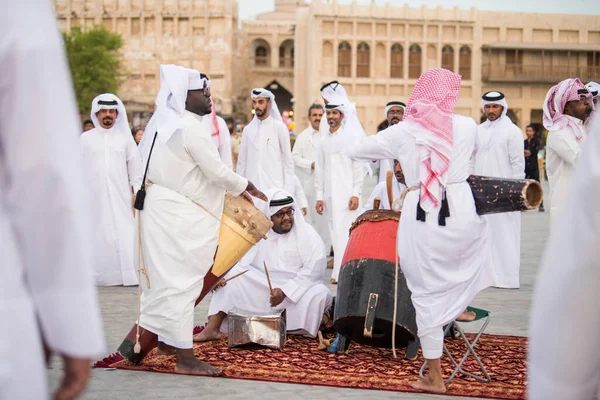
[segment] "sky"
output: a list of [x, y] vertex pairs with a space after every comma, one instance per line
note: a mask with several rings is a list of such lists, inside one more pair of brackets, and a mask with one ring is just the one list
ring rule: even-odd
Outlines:
[[[439, 5], [446, 8], [452, 8], [456, 6], [467, 9], [475, 7], [481, 10], [513, 11], [530, 12], [540, 12], [541, 6], [544, 12], [553, 13], [600, 15], [600, 0], [483, 0], [413, 0], [409, 1], [403, 0], [374, 0], [375, 3], [383, 5], [388, 2], [392, 5], [401, 6], [407, 3], [414, 7], [420, 7], [424, 4], [431, 7]], [[274, 0], [238, 0], [240, 19], [252, 19], [258, 14], [274, 10]], [[369, 4], [372, 0], [354, 0], [360, 4]], [[353, 0], [338, 0], [339, 3], [351, 3]]]

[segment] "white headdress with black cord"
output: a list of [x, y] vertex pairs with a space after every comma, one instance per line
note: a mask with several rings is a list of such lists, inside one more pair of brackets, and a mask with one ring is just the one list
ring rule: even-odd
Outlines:
[[402, 102], [398, 101], [391, 101], [386, 104], [385, 113], [385, 118], [387, 118], [387, 115], [388, 113], [392, 107], [401, 107], [405, 112], [406, 108], [406, 104]]
[[96, 115], [98, 111], [106, 109], [114, 109], [118, 111], [117, 118], [113, 127], [120, 133], [131, 137], [131, 129], [129, 126], [126, 110], [123, 103], [116, 95], [110, 93], [106, 93], [96, 96], [92, 102], [92, 106], [90, 116], [96, 128], [102, 128], [99, 123], [98, 119]]

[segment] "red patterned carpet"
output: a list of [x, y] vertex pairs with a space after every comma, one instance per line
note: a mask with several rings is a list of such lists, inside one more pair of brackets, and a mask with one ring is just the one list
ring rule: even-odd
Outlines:
[[[406, 392], [416, 392], [410, 385], [416, 378], [423, 360], [421, 356], [411, 361], [402, 359], [404, 350], [400, 350], [398, 359], [394, 359], [389, 349], [379, 349], [352, 343], [349, 353], [341, 356], [317, 350], [318, 340], [289, 335], [285, 348], [280, 351], [255, 346], [251, 348], [228, 348], [226, 340], [204, 343], [195, 345], [195, 355], [200, 359], [223, 370], [223, 376], [229, 378], [353, 388], [373, 389]], [[483, 335], [475, 348], [492, 379], [490, 383], [481, 383], [473, 379], [459, 376], [448, 385], [447, 395], [504, 399], [525, 399], [527, 337]], [[155, 356], [153, 351], [138, 367], [124, 360], [118, 355], [109, 357], [95, 364], [96, 368], [109, 367], [122, 369], [173, 373], [175, 361], [173, 356]], [[462, 341], [446, 339], [447, 345], [454, 356], [460, 359], [466, 348]], [[480, 369], [470, 356], [464, 364], [464, 370], [478, 374]], [[448, 357], [442, 357], [445, 376], [449, 376], [452, 370]]]

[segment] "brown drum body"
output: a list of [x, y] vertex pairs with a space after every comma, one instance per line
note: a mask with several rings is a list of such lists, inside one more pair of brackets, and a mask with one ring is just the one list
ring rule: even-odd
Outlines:
[[[203, 287], [197, 301], [196, 305], [209, 293], [230, 269], [259, 241], [263, 239], [272, 226], [271, 220], [241, 196], [237, 197], [226, 194], [217, 248], [213, 265], [205, 277]], [[140, 353], [134, 353], [134, 347], [136, 340], [137, 323], [132, 328], [118, 349], [119, 353], [129, 361], [136, 364], [140, 363], [147, 354], [158, 345], [158, 336], [152, 332], [140, 327], [140, 339], [141, 349]]]
[[[391, 348], [394, 304], [394, 286], [397, 233], [400, 213], [387, 210], [372, 210], [362, 214], [352, 226], [338, 281], [334, 317], [334, 328], [340, 333], [359, 343], [377, 347]], [[417, 329], [414, 308], [411, 301], [411, 293], [407, 286], [404, 274], [399, 269], [398, 280], [397, 313], [395, 346], [399, 348], [404, 347], [417, 340]]]
[[510, 179], [471, 175], [467, 180], [471, 188], [475, 202], [476, 210], [479, 215], [508, 212], [523, 211], [535, 209], [539, 207], [543, 199], [543, 190], [540, 183], [531, 179]]

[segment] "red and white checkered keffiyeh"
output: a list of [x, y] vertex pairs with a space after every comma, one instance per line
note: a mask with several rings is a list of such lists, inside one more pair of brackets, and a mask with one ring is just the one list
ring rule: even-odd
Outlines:
[[[543, 106], [543, 126], [550, 131], [555, 131], [564, 129], [567, 125], [571, 125], [573, 131], [578, 141], [583, 138], [583, 131], [564, 114], [564, 110], [567, 102], [572, 101], [580, 100], [581, 96], [577, 90], [588, 90], [578, 78], [570, 78], [560, 82], [549, 90], [546, 96]], [[591, 95], [588, 91], [588, 95], [591, 102]]]
[[436, 68], [423, 73], [417, 81], [408, 102], [404, 120], [411, 122], [418, 147], [421, 165], [420, 172], [420, 206], [426, 213], [439, 205], [442, 199], [442, 189], [445, 185], [453, 146], [453, 135], [452, 114], [459, 97], [461, 76], [446, 69]]
[[217, 117], [216, 109], [214, 101], [212, 101], [211, 104], [211, 116], [210, 116], [213, 128], [211, 134], [211, 136], [219, 136], [220, 130], [219, 132], [219, 127]]

